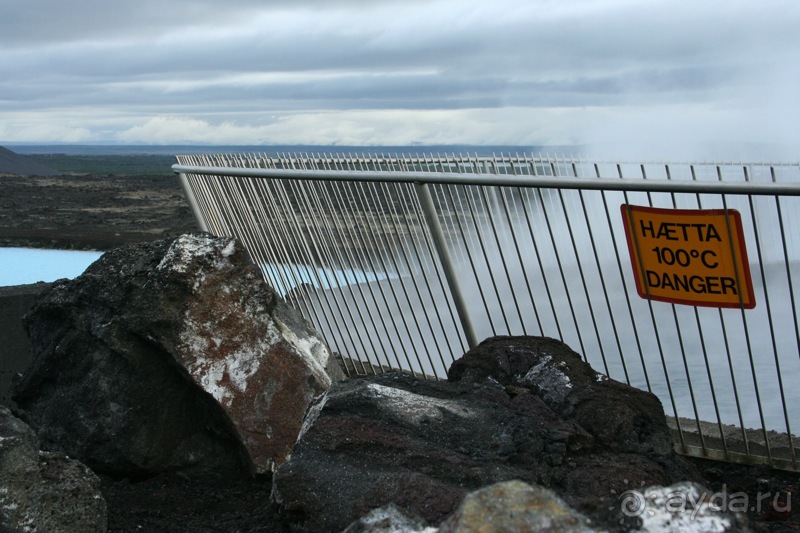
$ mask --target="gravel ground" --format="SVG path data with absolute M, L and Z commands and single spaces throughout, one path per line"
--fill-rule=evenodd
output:
M 108 505 L 109 531 L 118 532 L 150 531 L 155 532 L 268 532 L 291 531 L 289 525 L 281 521 L 270 501 L 271 483 L 269 479 L 247 480 L 225 480 L 209 482 L 192 482 L 175 476 L 163 476 L 157 478 L 135 482 L 102 477 L 102 489 Z M 800 531 L 800 514 L 795 510 L 800 493 L 800 476 L 795 473 L 774 470 L 764 467 L 742 466 L 711 461 L 690 459 L 696 463 L 708 481 L 707 486 L 712 496 L 725 490 L 730 495 L 738 494 L 738 502 L 743 502 L 741 494 L 745 493 L 749 508 L 747 514 L 752 529 L 757 532 L 787 533 Z
M 268 479 L 258 480 L 243 480 L 239 479 L 192 482 L 175 476 L 163 476 L 157 478 L 136 482 L 102 478 L 102 490 L 108 506 L 108 530 L 112 532 L 134 532 L 138 531 L 188 533 L 203 532 L 274 532 L 285 531 L 290 529 L 281 522 L 270 502 L 271 483 Z

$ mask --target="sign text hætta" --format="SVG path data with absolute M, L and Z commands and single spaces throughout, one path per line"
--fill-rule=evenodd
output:
M 754 308 L 755 304 L 740 215 L 736 210 L 696 210 L 655 208 L 622 204 L 621 210 L 638 292 L 642 297 L 660 301 L 701 306 Z

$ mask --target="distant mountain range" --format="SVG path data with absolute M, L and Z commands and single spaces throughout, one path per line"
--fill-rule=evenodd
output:
M 0 174 L 25 175 L 32 175 L 43 176 L 58 175 L 63 173 L 36 162 L 29 159 L 3 147 L 0 147 Z

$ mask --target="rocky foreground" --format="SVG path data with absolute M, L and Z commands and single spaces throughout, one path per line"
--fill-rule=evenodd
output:
M 266 284 L 235 240 L 195 234 L 127 246 L 110 251 L 76 280 L 58 282 L 41 295 L 24 322 L 35 351 L 32 365 L 15 381 L 13 395 L 20 411 L 0 410 L 0 530 L 77 531 L 479 531 L 695 531 L 790 530 L 798 523 L 786 499 L 797 489 L 797 475 L 756 477 L 753 470 L 739 467 L 751 488 L 719 487 L 736 479 L 718 463 L 699 464 L 674 454 L 663 409 L 656 397 L 598 374 L 564 343 L 541 337 L 490 338 L 451 365 L 446 382 L 432 382 L 397 373 L 347 379 L 315 331 Z M 753 489 L 781 496 L 757 511 L 716 502 L 712 496 Z

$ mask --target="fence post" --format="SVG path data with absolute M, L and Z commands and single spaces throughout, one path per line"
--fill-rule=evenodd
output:
M 444 233 L 438 217 L 434 202 L 427 183 L 414 182 L 415 187 L 427 225 L 431 233 L 436 251 L 442 266 L 469 348 L 474 348 L 478 343 L 478 339 L 470 319 L 466 303 L 458 281 L 453 261 L 448 249 Z

